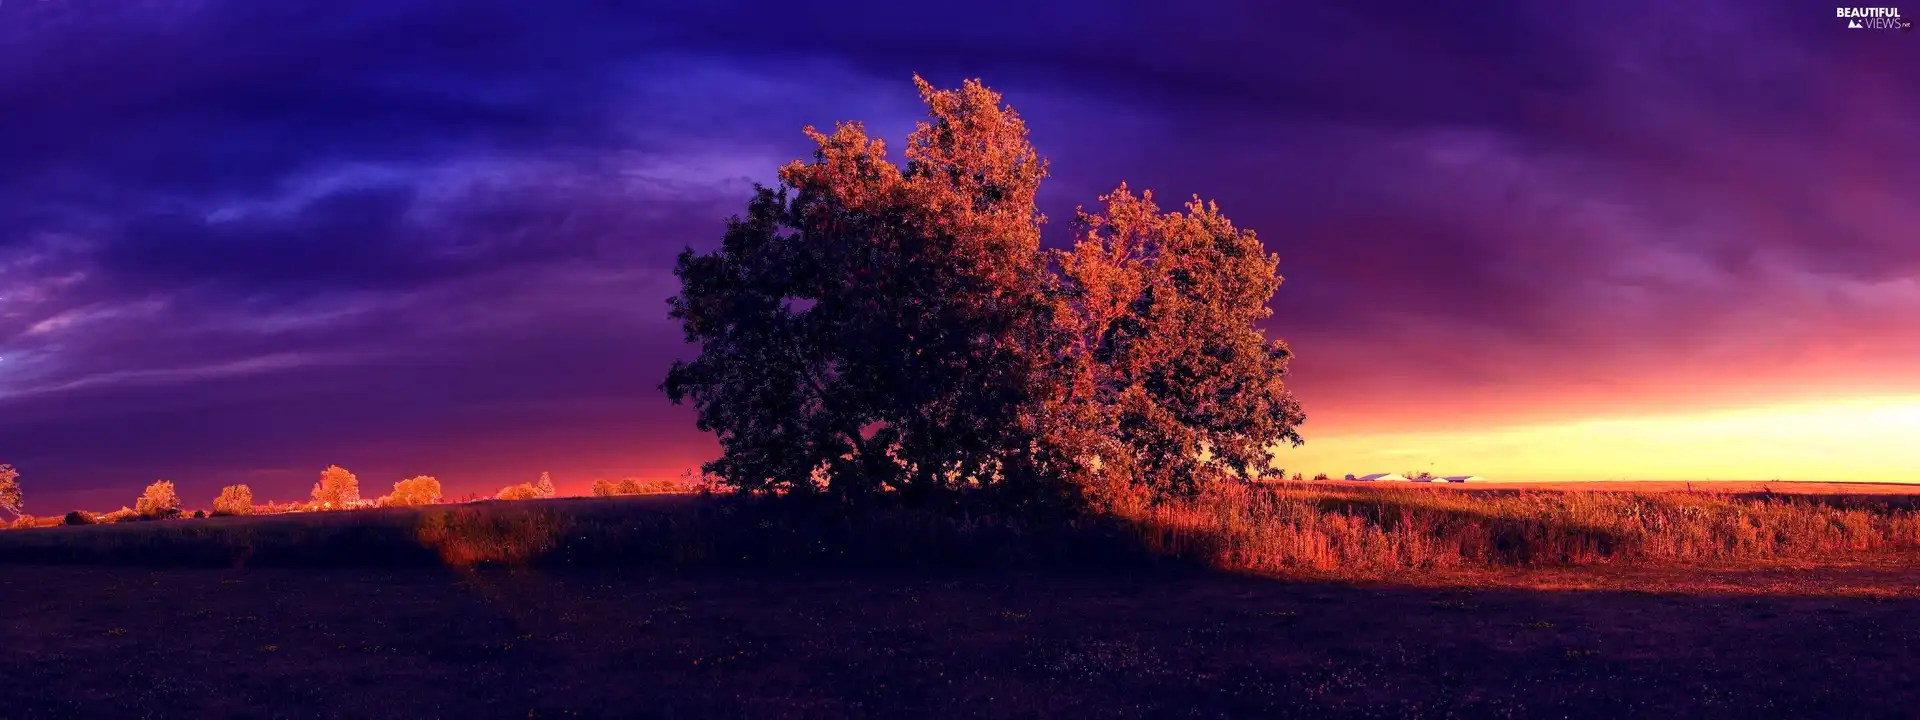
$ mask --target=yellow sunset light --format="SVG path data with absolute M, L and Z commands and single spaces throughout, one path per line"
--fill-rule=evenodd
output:
M 1920 482 L 1920 395 L 1827 402 L 1817 405 L 1785 405 L 1714 412 L 1572 421 L 1468 431 L 1445 430 L 1311 437 L 1305 447 L 1281 451 L 1278 463 L 1292 472 L 1325 472 L 1336 477 L 1348 472 L 1392 472 L 1430 469 L 1437 474 L 1479 474 L 1498 480 L 1524 481 L 1629 480 L 1818 480 L 1872 482 Z

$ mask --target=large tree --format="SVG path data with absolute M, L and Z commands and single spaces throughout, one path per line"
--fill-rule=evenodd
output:
M 1253 326 L 1278 280 L 1259 243 L 1209 207 L 1167 217 L 1121 191 L 1111 218 L 1088 215 L 1089 238 L 1076 253 L 1059 257 L 1041 250 L 1036 192 L 1047 171 L 1018 114 L 978 82 L 940 91 L 916 78 L 928 115 L 908 139 L 901 166 L 857 123 L 840 124 L 832 134 L 806 129 L 817 147 L 812 160 L 782 167 L 778 187 L 757 188 L 744 216 L 731 219 L 717 252 L 682 252 L 676 271 L 683 289 L 669 304 L 700 356 L 674 364 L 662 386 L 672 401 L 693 404 L 700 428 L 717 434 L 723 455 L 703 468 L 735 488 L 862 497 L 884 489 L 923 499 L 984 488 L 1016 503 L 1071 501 L 1095 474 L 1175 492 L 1206 471 L 1226 467 L 1248 471 L 1265 460 L 1260 447 L 1297 437 L 1298 409 L 1282 385 L 1286 347 L 1267 343 Z
M 930 112 L 907 142 L 905 168 L 890 161 L 883 142 L 869 138 L 859 123 L 842 124 L 830 135 L 807 128 L 818 148 L 812 161 L 782 167 L 780 188 L 759 188 L 744 217 L 733 218 L 717 253 L 682 253 L 676 273 L 684 285 L 671 310 L 703 352 L 693 362 L 675 362 L 663 387 L 674 402 L 692 401 L 701 428 L 717 433 L 724 454 L 703 468 L 742 488 L 863 495 L 883 488 L 923 494 L 1009 473 L 1004 463 L 1026 449 L 1020 425 L 1037 356 L 1028 341 L 1042 326 L 1045 277 L 1034 196 L 1047 167 L 1030 146 L 1021 118 L 978 82 L 945 92 L 915 78 Z
M 17 470 L 9 464 L 0 464 L 0 510 L 5 510 L 16 518 L 24 516 L 24 496 L 18 480 L 19 474 Z

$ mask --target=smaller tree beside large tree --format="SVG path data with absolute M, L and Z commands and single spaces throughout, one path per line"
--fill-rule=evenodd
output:
M 353 508 L 360 500 L 360 495 L 357 478 L 354 474 L 339 466 L 330 466 L 322 472 L 319 481 L 312 490 L 312 500 L 323 509 L 340 510 Z
M 538 480 L 533 486 L 537 492 L 539 498 L 551 498 L 555 496 L 556 490 L 549 473 L 543 471 Z

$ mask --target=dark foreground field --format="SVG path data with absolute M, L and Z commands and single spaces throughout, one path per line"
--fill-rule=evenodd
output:
M 1920 577 L 1910 556 L 1885 556 L 1861 566 L 1757 573 L 1639 570 L 1645 577 L 1586 569 L 1572 572 L 1619 586 L 1729 588 L 1766 594 L 1378 587 L 1279 581 L 1197 571 L 1066 575 L 970 571 L 658 574 L 630 570 L 266 569 L 249 570 L 0 565 L 0 717 L 954 717 L 1911 717 L 1920 698 Z M 1553 576 L 1501 571 L 1514 584 L 1553 584 Z

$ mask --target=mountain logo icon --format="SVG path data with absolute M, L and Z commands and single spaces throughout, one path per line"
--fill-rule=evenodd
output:
M 1862 29 L 1865 27 L 1857 20 L 1851 20 L 1848 25 L 1848 29 Z

